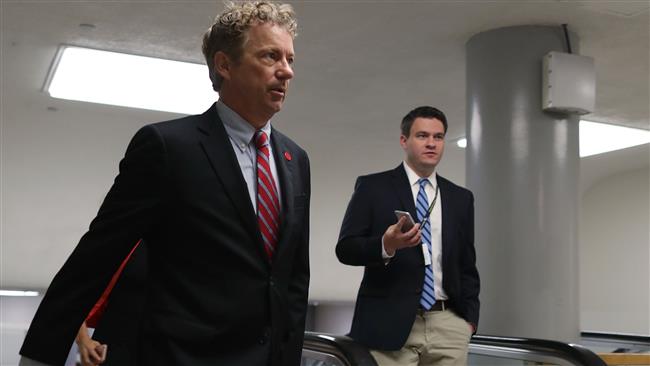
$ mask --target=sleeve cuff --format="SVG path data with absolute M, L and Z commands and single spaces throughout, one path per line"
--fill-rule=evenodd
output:
M 383 235 L 381 239 L 382 257 L 386 266 L 394 256 L 395 254 L 394 252 L 393 255 L 389 255 L 386 251 L 385 249 Z

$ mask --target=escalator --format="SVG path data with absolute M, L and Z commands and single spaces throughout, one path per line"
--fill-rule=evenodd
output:
M 546 365 L 568 366 L 572 365 L 581 366 L 606 366 L 605 362 L 592 351 L 582 346 L 575 344 L 569 344 L 550 340 L 502 337 L 479 335 L 474 335 L 470 343 L 469 350 L 469 365 Z
M 617 333 L 599 332 L 582 332 L 580 344 L 597 353 L 609 365 L 650 365 L 650 336 L 644 335 Z
M 606 332 L 581 332 L 581 344 L 596 352 L 627 353 L 650 353 L 650 336 L 639 335 L 635 334 L 616 333 Z
M 470 342 L 469 353 L 469 365 L 485 365 L 496 366 L 505 365 L 512 366 L 516 365 L 527 366 L 540 365 L 549 366 L 553 365 L 562 366 L 606 366 L 602 359 L 588 349 L 582 346 L 554 341 L 533 339 L 515 338 L 475 335 Z M 356 343 L 348 337 L 311 332 L 306 332 L 303 349 L 302 366 L 376 366 L 376 363 L 366 348 Z

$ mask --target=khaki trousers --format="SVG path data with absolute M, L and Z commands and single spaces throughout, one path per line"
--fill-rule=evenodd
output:
M 411 331 L 405 344 L 400 350 L 394 351 L 370 350 L 379 366 L 457 366 L 467 365 L 468 344 L 471 337 L 471 328 L 469 324 L 450 310 L 438 311 L 418 312 Z

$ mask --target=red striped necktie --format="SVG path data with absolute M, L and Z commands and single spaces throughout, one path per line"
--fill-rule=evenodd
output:
M 272 175 L 270 165 L 269 143 L 267 134 L 261 130 L 256 132 L 255 139 L 255 143 L 257 150 L 257 201 L 258 223 L 264 243 L 264 249 L 271 260 L 277 246 L 279 232 L 280 214 L 280 207 L 278 198 L 277 187 Z

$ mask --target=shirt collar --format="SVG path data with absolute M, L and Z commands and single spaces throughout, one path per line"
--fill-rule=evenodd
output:
M 256 132 L 255 128 L 238 114 L 220 100 L 216 104 L 218 114 L 222 121 L 228 135 L 235 143 L 238 148 L 243 151 L 247 149 L 249 145 L 253 142 L 253 138 Z M 260 129 L 265 132 L 270 140 L 272 128 L 271 127 L 271 122 L 270 120 Z
M 403 165 L 403 166 L 407 175 L 407 177 L 409 181 L 410 186 L 419 185 L 418 181 L 419 181 L 420 178 L 428 178 L 430 183 L 434 189 L 435 190 L 437 186 L 436 174 L 436 170 L 434 168 L 434 170 L 430 176 L 426 177 L 420 177 L 404 160 Z

